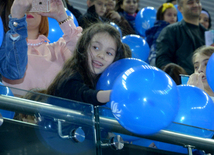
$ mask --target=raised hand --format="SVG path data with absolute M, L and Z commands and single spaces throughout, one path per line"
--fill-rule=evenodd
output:
M 111 19 L 114 20 L 120 21 L 121 19 L 121 17 L 119 13 L 113 10 L 112 10 L 108 12 L 106 16 L 106 17 Z
M 13 4 L 11 8 L 11 14 L 12 18 L 19 18 L 17 19 L 24 17 L 25 13 L 30 10 L 30 9 L 32 5 L 32 0 L 14 0 Z
M 50 3 L 50 12 L 40 13 L 39 14 L 43 16 L 47 16 L 55 19 L 59 22 L 64 20 L 68 18 L 67 14 L 66 14 L 64 6 L 62 0 L 51 0 Z
M 192 76 L 191 74 L 187 83 L 189 85 L 193 85 L 197 87 L 202 89 L 203 91 L 204 89 L 204 87 L 202 79 L 204 75 L 205 77 L 205 74 L 203 73 L 193 73 Z

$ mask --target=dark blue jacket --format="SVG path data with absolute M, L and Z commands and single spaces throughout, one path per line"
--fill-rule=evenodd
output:
M 146 40 L 149 45 L 150 49 L 152 45 L 156 44 L 156 41 L 159 35 L 163 28 L 164 28 L 169 25 L 169 23 L 165 21 L 161 20 L 157 20 L 154 24 L 154 26 L 147 30 L 146 29 L 145 35 L 146 33 Z

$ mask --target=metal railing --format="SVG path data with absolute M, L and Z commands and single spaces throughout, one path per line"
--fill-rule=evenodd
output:
M 70 121 L 74 122 L 80 122 L 84 124 L 90 124 L 92 120 L 86 119 L 86 118 L 82 113 L 69 109 L 64 108 L 52 105 L 46 103 L 38 102 L 20 98 L 2 95 L 0 95 L 0 108 L 3 109 L 12 111 L 21 112 L 36 113 L 42 113 L 51 117 L 64 120 L 70 122 Z M 111 132 L 115 132 L 128 135 L 144 138 L 160 141 L 177 145 L 184 146 L 194 146 L 196 149 L 203 150 L 210 153 L 214 153 L 214 139 L 202 138 L 188 135 L 169 131 L 165 130 L 162 130 L 158 133 L 154 135 L 149 136 L 145 136 L 134 134 L 128 131 L 121 126 L 117 121 L 113 119 L 107 118 L 101 116 L 100 118 L 100 122 L 96 122 L 99 123 L 101 127 Z

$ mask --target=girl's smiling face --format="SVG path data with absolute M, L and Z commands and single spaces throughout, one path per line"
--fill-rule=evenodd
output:
M 107 33 L 98 33 L 93 36 L 93 37 L 87 51 L 88 55 L 88 59 L 89 67 L 91 72 L 97 75 L 102 73 L 114 60 L 116 55 L 117 46 L 114 39 Z

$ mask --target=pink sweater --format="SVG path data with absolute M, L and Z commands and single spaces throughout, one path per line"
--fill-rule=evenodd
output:
M 57 42 L 49 44 L 49 41 L 46 36 L 42 35 L 41 35 L 35 40 L 27 40 L 28 44 L 28 63 L 25 75 L 22 79 L 16 80 L 11 80 L 4 78 L 3 79 L 3 84 L 10 87 L 13 87 L 26 90 L 29 90 L 33 88 L 37 88 L 46 89 L 54 79 L 57 74 L 62 68 L 65 61 L 72 56 L 73 53 L 72 53 L 75 48 L 77 41 L 81 35 L 82 29 L 81 27 L 76 27 L 71 19 L 70 21 L 66 22 L 61 25 L 60 26 L 64 34 L 62 39 L 61 37 Z

